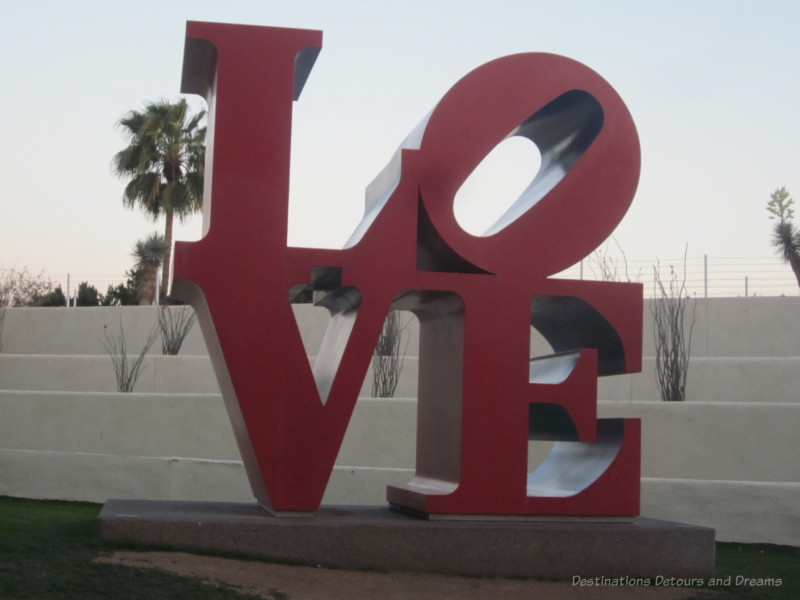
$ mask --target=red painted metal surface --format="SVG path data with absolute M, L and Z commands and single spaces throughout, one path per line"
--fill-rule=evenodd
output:
M 493 61 L 468 74 L 443 97 L 427 120 L 409 138 L 367 192 L 368 204 L 364 220 L 342 251 L 287 247 L 288 184 L 292 107 L 321 45 L 321 32 L 189 22 L 182 91 L 204 94 L 209 102 L 209 142 L 203 240 L 176 244 L 174 292 L 196 308 L 256 499 L 275 514 L 315 511 L 319 506 L 386 315 L 392 307 L 412 310 L 420 320 L 420 363 L 416 476 L 407 486 L 387 489 L 388 502 L 401 509 L 431 515 L 636 515 L 639 503 L 639 422 L 634 420 L 596 420 L 596 377 L 641 370 L 642 288 L 637 284 L 562 280 L 549 277 L 585 257 L 611 233 L 631 203 L 640 174 L 638 137 L 627 109 L 612 88 L 593 71 L 569 59 L 549 54 L 521 54 Z M 459 227 L 452 212 L 455 192 L 484 157 L 508 135 L 522 135 L 534 141 L 543 153 L 541 173 L 506 216 L 484 236 L 470 236 Z M 298 289 L 320 290 L 333 318 L 314 369 L 309 365 L 289 300 Z M 553 452 L 538 471 L 528 477 L 529 440 L 556 440 Z M 531 324 L 545 336 L 555 351 L 553 357 L 529 361 Z

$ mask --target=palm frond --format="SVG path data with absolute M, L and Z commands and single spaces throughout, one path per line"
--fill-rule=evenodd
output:
M 152 233 L 147 238 L 137 241 L 132 249 L 131 254 L 136 260 L 136 268 L 153 267 L 159 267 L 168 248 L 168 244 L 164 236 L 157 233 Z
M 201 121 L 205 118 L 206 114 L 206 110 L 201 110 L 191 118 L 187 124 L 185 125 L 184 130 L 189 133 L 193 132 L 198 126 Z

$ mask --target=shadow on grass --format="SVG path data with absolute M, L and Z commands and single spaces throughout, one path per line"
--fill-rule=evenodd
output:
M 762 544 L 716 543 L 716 570 L 715 579 L 722 582 L 723 598 L 755 600 L 788 600 L 800 598 L 800 548 Z M 697 596 L 701 598 L 721 597 L 706 595 Z
M 95 564 L 91 561 L 104 552 L 97 531 L 97 517 L 101 506 L 96 504 L 28 500 L 0 498 L 0 598 L 7 600 L 27 599 L 48 600 L 105 600 L 109 598 L 123 598 L 134 600 L 252 600 L 260 597 L 241 593 L 229 587 L 207 583 L 195 578 L 186 578 L 157 571 L 112 565 Z

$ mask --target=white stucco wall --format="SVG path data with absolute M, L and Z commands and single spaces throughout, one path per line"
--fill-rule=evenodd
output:
M 102 501 L 111 497 L 249 501 L 253 500 L 199 330 L 192 331 L 180 357 L 164 357 L 154 348 L 133 394 L 116 394 L 110 360 L 102 346 L 103 324 L 116 329 L 122 321 L 131 350 L 137 352 L 155 322 L 155 308 L 12 309 L 7 312 L 0 356 L 0 495 Z M 796 318 L 800 304 L 798 297 L 699 300 L 686 404 L 660 403 L 653 376 L 649 310 L 645 307 L 645 357 L 643 374 L 601 379 L 599 416 L 624 416 L 643 419 L 642 515 L 716 527 L 718 539 L 800 545 L 800 475 L 795 434 L 800 424 L 800 342 Z M 416 356 L 408 356 L 398 397 L 390 400 L 360 398 L 323 502 L 330 504 L 383 504 L 386 484 L 405 484 L 413 474 L 416 407 L 415 394 Z M 299 306 L 297 313 L 309 354 L 314 354 L 324 331 L 325 312 Z M 369 380 L 361 393 L 369 395 Z
M 696 304 L 696 316 L 692 342 L 692 356 L 697 357 L 800 357 L 800 341 L 798 319 L 800 312 L 800 297 L 752 297 L 748 298 L 719 298 L 690 300 L 689 309 Z M 9 308 L 2 336 L 2 354 L 106 355 L 102 343 L 105 326 L 116 333 L 122 323 L 130 346 L 137 354 L 149 332 L 156 326 L 159 307 L 110 307 L 106 308 Z M 307 305 L 293 305 L 303 339 L 310 354 L 315 354 L 322 338 L 327 317 L 326 310 Z M 654 355 L 650 300 L 644 302 L 643 355 L 648 358 Z M 182 355 L 207 355 L 200 330 L 195 329 L 189 334 Z M 411 349 L 416 348 L 417 332 L 416 324 L 412 322 L 409 327 Z M 150 352 L 160 354 L 158 344 Z

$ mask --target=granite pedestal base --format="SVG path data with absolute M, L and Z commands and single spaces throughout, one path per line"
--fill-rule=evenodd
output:
M 713 529 L 640 517 L 627 522 L 578 520 L 564 521 L 516 521 L 422 520 L 382 507 L 323 507 L 310 518 L 276 518 L 254 504 L 108 500 L 99 515 L 101 538 L 107 542 L 165 547 L 182 550 L 239 554 L 276 561 L 349 569 L 425 572 L 454 575 L 570 579 L 577 575 L 583 577 L 711 577 L 714 571 L 715 551 Z

